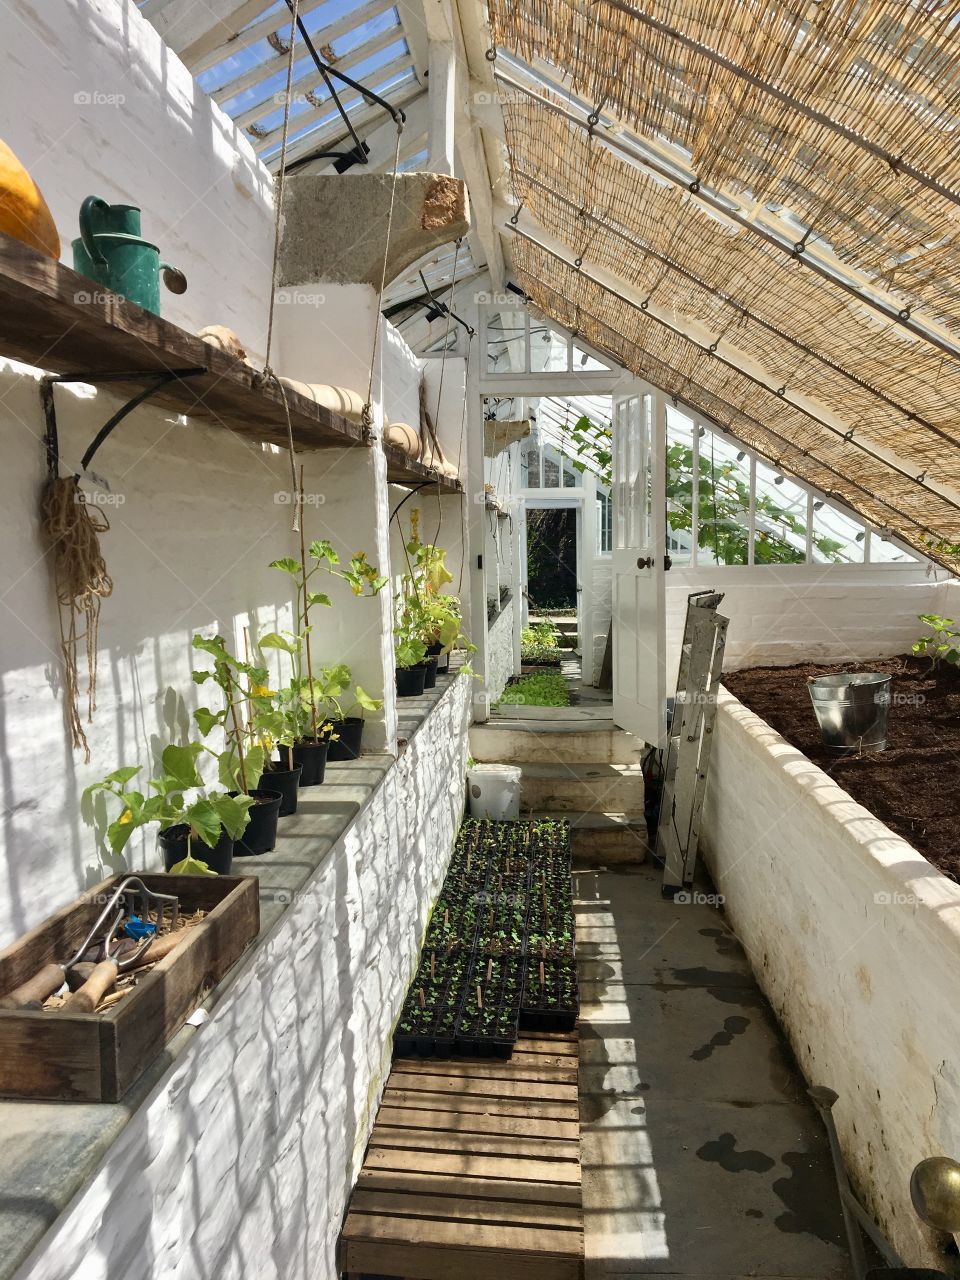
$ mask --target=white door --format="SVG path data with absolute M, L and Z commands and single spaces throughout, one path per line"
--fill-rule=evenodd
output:
M 664 582 L 666 543 L 664 454 L 666 416 L 665 397 L 644 385 L 637 384 L 614 396 L 612 410 L 613 442 L 612 486 L 613 496 L 612 613 L 613 658 L 613 711 L 616 724 L 654 746 L 666 744 L 665 599 Z

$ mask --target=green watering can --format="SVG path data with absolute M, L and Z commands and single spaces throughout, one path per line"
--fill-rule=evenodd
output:
M 181 294 L 187 289 L 186 277 L 180 271 L 161 261 L 158 247 L 141 238 L 141 209 L 130 205 L 110 205 L 99 197 L 89 196 L 82 203 L 79 214 L 80 238 L 72 242 L 73 264 L 76 271 L 153 313 L 160 315 L 160 274 L 162 270 L 165 285 L 172 293 Z

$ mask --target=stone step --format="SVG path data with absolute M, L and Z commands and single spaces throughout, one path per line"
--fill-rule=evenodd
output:
M 591 763 L 565 763 L 516 761 L 522 771 L 521 790 L 521 806 L 531 813 L 551 812 L 564 813 L 621 813 L 642 821 L 644 802 L 644 787 L 641 767 L 637 764 Z
M 593 726 L 589 722 L 577 727 L 536 725 L 531 727 L 521 721 L 503 722 L 492 720 L 482 724 L 474 724 L 470 730 L 470 752 L 475 761 L 487 763 L 514 763 L 533 760 L 559 764 L 639 764 L 645 745 L 641 740 L 605 721 Z
M 647 860 L 649 848 L 646 826 L 642 818 L 615 813 L 594 813 L 554 812 L 550 813 L 537 813 L 538 817 L 565 818 L 571 822 L 571 844 L 574 861 L 585 865 L 640 864 Z

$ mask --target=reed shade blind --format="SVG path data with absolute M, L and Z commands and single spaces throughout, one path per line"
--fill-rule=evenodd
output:
M 957 268 L 958 205 L 756 85 L 751 76 L 834 121 L 960 196 L 956 133 L 960 114 L 960 34 L 956 4 L 928 0 L 823 0 L 818 4 L 761 0 L 640 0 L 635 10 L 737 65 L 740 75 L 630 13 L 632 5 L 596 0 L 490 0 L 494 41 L 530 61 L 539 56 L 568 72 L 573 91 L 647 136 L 670 140 L 690 152 L 692 169 L 701 183 L 743 195 L 749 203 L 779 203 L 789 209 L 845 262 L 893 290 L 905 306 L 921 308 L 960 335 L 960 273 Z
M 585 263 L 581 274 L 517 236 L 510 241 L 521 282 L 547 315 L 584 333 L 617 360 L 691 403 L 752 447 L 956 571 L 960 562 L 936 544 L 960 543 L 960 359 L 903 328 L 774 245 L 609 150 L 581 128 L 520 92 L 504 105 L 506 139 L 516 197 L 535 221 Z M 934 191 L 682 44 L 627 14 L 619 0 L 490 1 L 495 42 L 528 60 L 548 59 L 569 75 L 571 91 L 661 143 L 666 139 L 690 149 L 692 170 L 702 182 L 738 196 L 742 208 L 781 200 L 841 261 L 902 308 L 915 309 L 960 347 L 960 197 L 960 161 L 953 131 L 960 132 L 960 27 L 949 28 L 944 5 L 823 4 L 811 6 L 648 0 L 643 12 L 687 34 L 918 167 L 947 191 Z M 719 343 L 719 355 L 741 353 L 788 395 L 781 399 L 587 278 L 592 263 L 607 270 L 677 325 Z M 813 418 L 785 401 L 799 399 L 813 409 Z
M 521 285 L 539 309 L 565 327 L 578 330 L 592 344 L 629 369 L 703 413 L 713 423 L 794 476 L 853 507 L 867 522 L 892 532 L 954 571 L 960 571 L 960 560 L 931 550 L 930 542 L 960 542 L 960 514 L 955 505 L 904 477 L 883 461 L 857 450 L 853 444 L 816 426 L 806 415 L 727 367 L 688 340 L 671 332 L 638 306 L 627 303 L 550 252 L 519 237 L 513 242 L 514 264 Z

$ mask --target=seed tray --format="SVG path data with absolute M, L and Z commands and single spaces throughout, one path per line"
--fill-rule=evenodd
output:
M 544 982 L 540 982 L 540 962 L 531 956 L 527 962 L 520 1013 L 520 1025 L 526 1029 L 537 1030 L 572 1031 L 579 1016 L 579 991 L 575 960 L 548 960 L 543 962 Z

